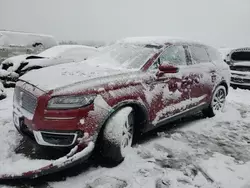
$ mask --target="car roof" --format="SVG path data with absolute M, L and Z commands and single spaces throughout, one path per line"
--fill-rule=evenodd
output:
M 33 33 L 22 32 L 14 31 L 0 30 L 0 44 L 2 40 L 2 46 L 7 46 L 11 45 L 20 46 L 27 46 L 31 45 L 36 42 L 40 42 L 46 47 L 44 48 L 49 48 L 58 44 L 56 40 L 53 36 L 49 35 Z
M 150 36 L 148 37 L 130 37 L 122 39 L 117 42 L 122 43 L 131 43 L 135 44 L 150 45 L 162 45 L 162 46 L 170 43 L 174 44 L 176 43 L 180 43 L 193 44 L 204 45 L 204 44 L 194 40 L 190 40 L 176 37 L 166 36 Z

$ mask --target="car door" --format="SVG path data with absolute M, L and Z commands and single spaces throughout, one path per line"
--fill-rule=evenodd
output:
M 202 45 L 189 45 L 188 48 L 192 62 L 190 66 L 189 65 L 191 73 L 192 71 L 193 78 L 194 76 L 196 81 L 195 83 L 197 84 L 192 85 L 192 89 L 190 95 L 191 99 L 198 99 L 196 98 L 203 99 L 198 102 L 198 103 L 193 105 L 201 105 L 210 101 L 210 98 L 212 94 L 213 89 L 215 85 L 217 77 L 216 74 L 216 67 L 212 62 L 206 50 L 206 47 Z
M 186 90 L 183 86 L 183 82 L 182 73 L 187 68 L 188 62 L 188 57 L 186 51 L 182 45 L 171 45 L 165 49 L 156 61 L 151 66 L 148 71 L 155 75 L 155 79 L 151 81 L 147 85 L 147 91 L 146 97 L 149 104 L 150 114 L 150 118 L 154 125 L 159 124 L 164 121 L 173 116 L 180 114 L 189 108 L 188 102 L 190 98 L 189 90 Z M 173 66 L 178 68 L 178 72 L 166 73 L 159 71 L 159 66 L 164 65 L 164 64 Z M 185 82 L 184 84 L 188 84 L 189 80 L 184 80 Z

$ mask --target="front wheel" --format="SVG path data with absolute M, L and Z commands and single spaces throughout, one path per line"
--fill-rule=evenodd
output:
M 126 107 L 119 110 L 111 116 L 107 122 L 103 131 L 103 139 L 101 144 L 102 146 L 102 151 L 101 149 L 102 155 L 106 161 L 108 161 L 114 164 L 118 164 L 123 161 L 125 157 L 128 152 L 128 149 L 131 148 L 133 140 L 134 132 L 134 116 L 133 111 L 131 107 Z
M 208 117 L 214 117 L 217 113 L 222 111 L 225 105 L 226 97 L 227 94 L 226 89 L 224 86 L 221 85 L 217 87 L 214 92 L 212 98 L 210 105 L 205 109 L 202 111 L 205 116 Z

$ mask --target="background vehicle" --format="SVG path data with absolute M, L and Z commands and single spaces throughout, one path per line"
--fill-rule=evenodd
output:
M 21 55 L 9 58 L 2 62 L 0 68 L 9 72 L 13 72 L 19 75 L 20 76 L 31 70 L 35 69 L 39 69 L 41 68 L 65 63 L 82 61 L 88 58 L 89 57 L 94 56 L 98 52 L 97 48 L 81 45 L 59 45 L 48 49 L 36 55 Z M 16 77 L 7 77 L 3 78 L 5 87 L 7 87 L 11 86 L 11 87 L 15 86 L 15 82 L 18 78 L 14 74 L 12 75 Z
M 208 117 L 212 117 L 223 108 L 228 90 L 230 75 L 229 67 L 223 62 L 217 50 L 204 44 L 182 40 L 163 37 L 156 38 L 152 37 L 146 38 L 128 38 L 120 41 L 102 50 L 98 56 L 89 59 L 83 63 L 69 63 L 32 71 L 22 76 L 16 86 L 14 97 L 14 124 L 21 133 L 36 141 L 39 145 L 55 147 L 68 147 L 73 148 L 70 153 L 70 157 L 64 160 L 67 165 L 60 165 L 57 161 L 37 171 L 33 171 L 28 174 L 36 175 L 42 171 L 47 173 L 56 166 L 57 170 L 72 163 L 71 161 L 79 156 L 83 158 L 92 153 L 95 145 L 103 158 L 116 164 L 121 162 L 126 155 L 127 151 L 139 134 L 143 133 L 187 115 L 201 111 Z
M 6 93 L 5 93 L 3 85 L 1 81 L 0 82 L 0 100 L 4 99 L 5 97 L 6 99 Z
M 231 86 L 235 88 L 239 87 L 246 88 L 250 88 L 250 47 L 246 48 L 241 48 L 231 49 L 227 51 L 228 52 L 223 54 L 225 55 L 224 58 L 225 62 L 230 66 L 231 72 Z
M 35 54 L 39 53 L 44 50 L 52 47 L 58 44 L 54 37 L 52 36 L 41 34 L 31 33 L 12 31 L 0 30 L 0 63 L 7 58 L 10 57 L 23 54 Z
M 19 76 L 17 73 L 13 72 L 9 72 L 5 70 L 1 69 L 0 70 L 0 80 L 1 84 L 2 84 L 6 87 L 13 87 L 15 86 L 15 82 L 16 82 Z

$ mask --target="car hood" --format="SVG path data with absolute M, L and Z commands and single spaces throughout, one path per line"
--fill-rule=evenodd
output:
M 25 61 L 23 62 L 28 64 L 21 69 L 24 70 L 34 67 L 45 67 L 52 66 L 60 64 L 67 63 L 73 61 L 72 59 L 55 58 L 53 57 L 38 57 L 37 55 L 37 58 L 33 58 L 25 60 Z
M 29 83 L 41 89 L 41 90 L 48 91 L 58 89 L 56 90 L 66 87 L 70 90 L 72 89 L 66 86 L 71 86 L 77 88 L 77 85 L 90 83 L 92 81 L 99 82 L 103 81 L 102 79 L 106 77 L 110 77 L 116 75 L 128 73 L 136 70 L 121 69 L 98 65 L 93 65 L 89 63 L 85 62 L 78 62 L 76 63 L 69 63 L 48 67 L 41 69 L 31 71 L 19 78 L 21 80 Z M 115 79 L 114 77 L 110 80 Z

